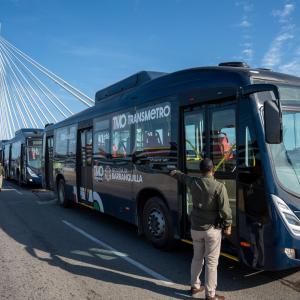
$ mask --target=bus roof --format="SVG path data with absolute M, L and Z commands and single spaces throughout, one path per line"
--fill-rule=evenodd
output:
M 14 142 L 20 140 L 28 138 L 42 138 L 42 137 L 44 130 L 45 129 L 29 128 L 22 128 L 15 132 L 15 137 L 14 137 L 11 139 L 6 141 L 4 144 L 9 144 Z
M 250 68 L 244 65 L 229 65 L 224 64 L 220 66 L 200 67 L 182 70 L 171 73 L 153 72 L 143 71 L 126 78 L 106 88 L 100 90 L 95 94 L 96 103 L 94 107 L 89 108 L 53 125 L 48 126 L 44 131 L 50 131 L 56 128 L 66 126 L 102 115 L 111 113 L 115 111 L 124 110 L 130 106 L 136 106 L 140 104 L 146 103 L 155 99 L 164 98 L 180 94 L 197 89 L 230 88 L 235 89 L 252 83 L 253 79 L 277 83 L 284 83 L 300 85 L 300 78 L 295 76 L 274 72 L 268 69 L 257 68 L 257 69 Z

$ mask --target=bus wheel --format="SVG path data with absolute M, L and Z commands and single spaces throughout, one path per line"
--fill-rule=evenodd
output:
M 64 207 L 68 207 L 69 203 L 70 202 L 66 199 L 65 192 L 65 181 L 63 179 L 59 179 L 57 187 L 57 193 L 59 206 L 60 205 Z
M 170 248 L 172 244 L 173 240 L 171 217 L 170 216 L 169 211 L 164 202 L 158 197 L 151 197 L 146 203 L 143 210 L 143 226 L 144 232 L 148 240 L 150 240 L 154 246 L 154 247 L 164 249 Z

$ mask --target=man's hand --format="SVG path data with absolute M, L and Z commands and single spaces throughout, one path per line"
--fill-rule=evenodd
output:
M 231 226 L 227 227 L 223 230 L 224 234 L 224 235 L 229 236 L 231 235 Z

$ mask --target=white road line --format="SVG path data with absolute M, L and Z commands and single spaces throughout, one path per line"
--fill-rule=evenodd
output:
M 44 201 L 38 200 L 36 200 L 36 203 L 40 205 L 49 205 L 57 202 L 57 199 L 53 199 L 53 200 Z
M 21 195 L 23 195 L 23 193 L 16 189 L 14 189 L 15 192 Z
M 6 185 L 6 186 L 17 193 L 21 195 L 23 195 L 23 193 L 18 190 L 7 184 Z
M 182 296 L 188 298 L 192 298 L 192 296 L 188 294 L 186 294 L 175 292 L 176 295 Z
M 129 263 L 133 265 L 151 276 L 156 279 L 167 285 L 173 285 L 174 283 L 170 280 L 162 275 L 158 273 L 138 262 L 132 259 L 125 254 L 120 252 L 104 242 L 103 242 L 89 234 L 83 230 L 74 225 L 67 221 L 63 220 L 62 221 L 63 223 L 76 231 L 92 241 L 104 248 L 108 250 L 112 251 L 113 254 L 123 259 Z

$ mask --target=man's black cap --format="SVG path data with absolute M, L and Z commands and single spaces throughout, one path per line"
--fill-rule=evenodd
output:
M 208 172 L 212 171 L 212 170 L 214 166 L 212 160 L 208 158 L 204 158 L 200 163 L 200 171 L 204 172 Z

